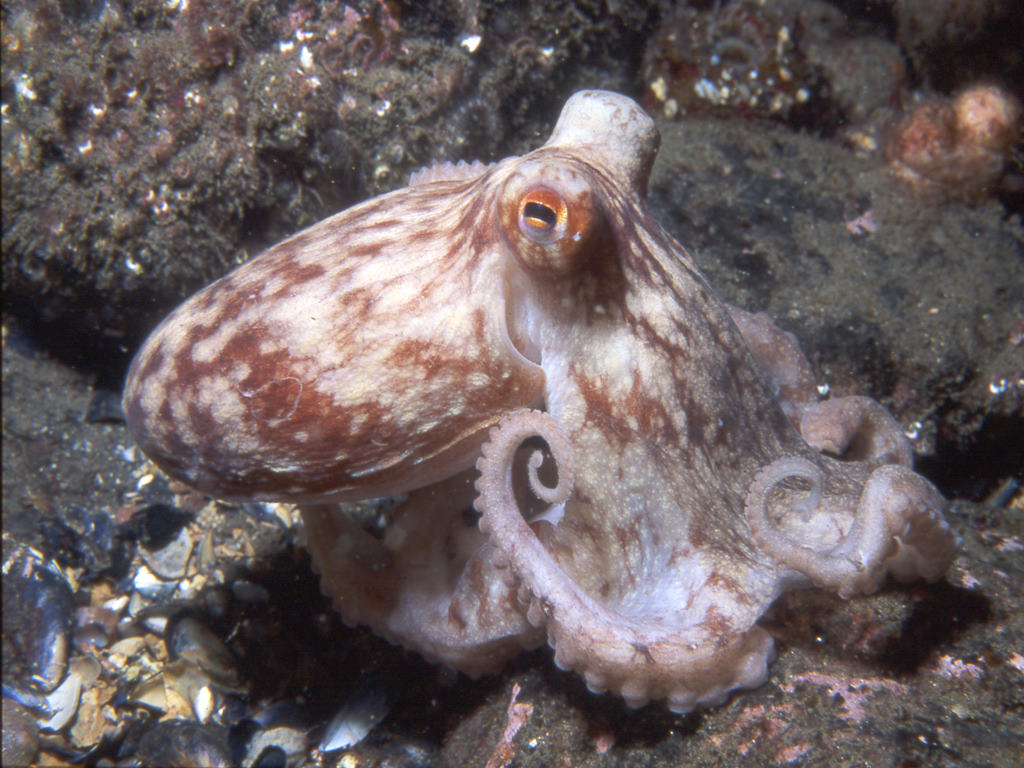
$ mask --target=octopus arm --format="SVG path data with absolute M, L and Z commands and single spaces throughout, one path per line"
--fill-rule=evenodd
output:
M 799 426 L 801 414 L 808 404 L 816 401 L 817 395 L 813 373 L 809 362 L 802 351 L 796 338 L 793 334 L 779 328 L 766 313 L 751 313 L 737 307 L 726 305 L 727 312 L 740 333 L 767 385 L 794 426 Z
M 529 483 L 536 494 L 551 505 L 565 502 L 572 489 L 572 460 L 570 447 L 557 421 L 546 413 L 524 410 L 513 412 L 491 430 L 478 462 L 477 506 L 482 515 L 480 525 L 502 558 L 522 581 L 528 603 L 527 618 L 533 625 L 545 627 L 559 667 L 579 671 L 592 691 L 615 690 L 634 708 L 653 698 L 666 698 L 672 711 L 687 712 L 698 706 L 720 703 L 732 689 L 756 687 L 765 681 L 773 649 L 771 638 L 760 628 L 735 629 L 720 613 L 686 627 L 661 616 L 633 617 L 605 605 L 586 592 L 553 558 L 518 508 L 513 493 L 513 457 L 524 440 L 537 435 L 548 443 L 558 468 L 559 478 L 555 488 L 543 488 L 538 480 L 539 454 L 531 456 Z
M 800 419 L 800 431 L 806 442 L 818 450 L 851 460 L 868 461 L 880 461 L 912 467 L 913 450 L 900 425 L 880 403 L 865 396 L 845 396 L 811 404 L 804 409 Z
M 820 535 L 821 529 L 813 525 L 784 527 L 768 513 L 768 496 L 773 487 L 790 478 L 798 478 L 810 484 L 810 493 L 793 509 L 808 520 L 822 510 L 829 512 L 823 491 L 824 475 L 817 463 L 801 457 L 785 457 L 772 462 L 757 475 L 751 484 L 745 506 L 747 518 L 755 540 L 762 550 L 779 564 L 802 574 L 819 586 L 834 590 L 843 598 L 875 591 L 888 573 L 904 582 L 921 578 L 934 581 L 944 573 L 955 555 L 959 540 L 942 516 L 947 504 L 934 486 L 905 466 L 888 463 L 872 471 L 860 495 L 852 521 L 837 541 L 830 535 Z
M 382 540 L 370 534 L 337 504 L 309 504 L 301 506 L 310 551 L 323 588 L 346 623 L 369 625 L 375 633 L 422 654 L 427 659 L 456 668 L 472 676 L 495 673 L 514 654 L 542 643 L 543 632 L 530 626 L 517 603 L 516 588 L 493 548 L 479 531 L 464 524 L 463 511 L 472 505 L 473 489 L 469 471 L 414 492 L 395 510 L 395 519 Z

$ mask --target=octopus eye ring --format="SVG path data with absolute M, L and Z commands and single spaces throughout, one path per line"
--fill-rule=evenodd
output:
M 518 222 L 520 231 L 533 242 L 540 244 L 549 244 L 559 241 L 565 236 L 569 213 L 565 200 L 557 193 L 545 187 L 538 187 L 527 192 L 519 202 Z

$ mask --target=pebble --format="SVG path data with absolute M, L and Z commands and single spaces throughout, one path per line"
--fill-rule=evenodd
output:
M 242 602 L 264 604 L 268 603 L 270 598 L 268 591 L 264 587 L 249 581 L 240 579 L 233 582 L 231 586 L 232 593 L 236 598 Z

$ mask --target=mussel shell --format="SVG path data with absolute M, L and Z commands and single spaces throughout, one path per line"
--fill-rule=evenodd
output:
M 55 689 L 65 677 L 70 647 L 73 608 L 73 597 L 71 589 L 63 578 L 46 567 L 31 567 L 18 571 L 14 569 L 3 578 L 3 602 L 4 616 L 3 651 L 5 683 L 46 693 Z

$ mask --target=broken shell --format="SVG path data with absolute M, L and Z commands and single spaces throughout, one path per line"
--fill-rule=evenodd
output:
M 81 677 L 76 672 L 67 675 L 62 683 L 46 697 L 46 714 L 39 721 L 40 729 L 57 732 L 68 724 L 77 711 L 83 684 Z
M 90 653 L 105 648 L 109 641 L 109 637 L 102 627 L 97 623 L 92 622 L 75 629 L 74 636 L 74 643 L 75 647 L 84 653 Z
M 151 600 L 158 600 L 170 594 L 176 587 L 176 583 L 163 580 L 154 574 L 147 566 L 143 565 L 138 568 L 134 577 L 132 586 L 137 593 Z M 134 615 L 136 609 L 142 607 L 129 603 L 129 612 Z
M 40 520 L 40 530 L 43 540 L 42 548 L 55 561 L 68 564 L 80 570 L 80 578 L 88 582 L 105 575 L 117 580 L 126 576 L 133 557 L 135 545 L 131 531 L 122 526 L 116 525 L 108 513 L 72 505 L 65 508 L 60 517 L 50 517 Z
M 213 682 L 229 688 L 235 687 L 238 683 L 234 657 L 229 650 L 213 631 L 191 616 L 180 614 L 169 620 L 165 634 L 165 640 L 169 654 L 172 659 L 182 658 L 196 666 L 208 675 Z
M 96 682 L 101 671 L 99 663 L 90 656 L 78 656 L 73 661 L 64 680 L 59 687 L 46 697 L 45 711 L 38 721 L 41 729 L 56 732 L 61 730 L 70 723 L 78 711 L 84 690 Z
M 196 566 L 199 571 L 204 573 L 208 573 L 214 570 L 217 560 L 212 531 L 208 531 L 202 538 L 196 551 Z
M 245 760 L 243 764 L 246 768 L 269 768 L 273 766 L 297 766 L 307 754 L 308 741 L 305 732 L 288 727 L 277 727 L 256 733 L 249 742 Z
M 213 768 L 225 768 L 234 764 L 229 750 L 226 730 L 218 726 L 204 725 L 182 721 L 159 722 L 140 739 L 135 757 L 130 765 L 137 766 L 181 766 L 192 765 Z
M 173 717 L 183 719 L 212 714 L 218 706 L 216 691 L 212 687 L 206 673 L 195 665 L 181 659 L 163 665 L 159 672 L 136 685 L 133 690 L 131 696 L 134 702 L 143 706 L 153 708 Z M 209 692 L 202 692 L 205 687 Z
M 3 599 L 5 647 L 5 664 L 10 663 L 25 670 L 20 680 L 30 688 L 44 693 L 53 691 L 64 678 L 67 666 L 71 633 L 73 602 L 72 590 L 63 578 L 34 559 L 26 559 L 5 575 L 3 582 Z M 6 651 L 9 644 L 13 658 L 9 660 Z
M 100 605 L 79 607 L 75 611 L 75 620 L 74 641 L 77 648 L 85 650 L 105 648 L 115 634 L 121 611 Z
M 212 688 L 208 685 L 204 685 L 193 695 L 192 705 L 196 718 L 199 722 L 204 723 L 209 720 L 215 709 L 217 704 L 217 698 Z
M 141 548 L 141 554 L 144 561 L 156 576 L 166 580 L 179 579 L 185 576 L 188 561 L 195 543 L 194 539 L 187 529 L 183 527 L 178 532 L 176 536 L 158 550 L 149 550 L 145 547 Z
M 159 615 L 150 615 L 143 619 L 143 626 L 147 628 L 151 633 L 158 635 L 163 635 L 166 629 L 167 619 L 166 617 Z

